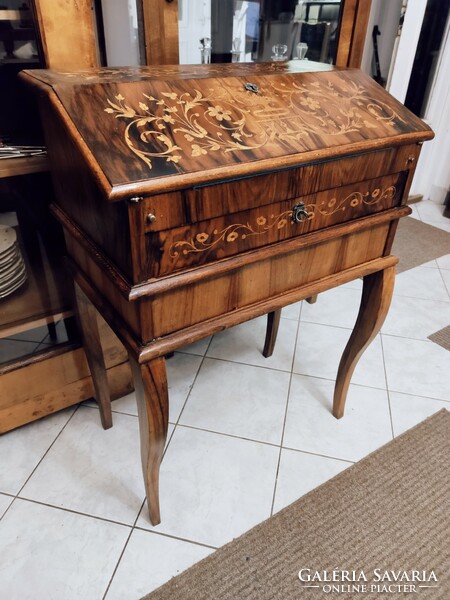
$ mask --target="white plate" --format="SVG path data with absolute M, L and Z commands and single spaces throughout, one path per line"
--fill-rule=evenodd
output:
M 9 279 L 13 274 L 18 272 L 22 268 L 24 267 L 24 262 L 20 257 L 13 261 L 6 267 L 0 268 L 0 285 Z
M 16 232 L 13 228 L 5 225 L 0 225 L 0 253 L 4 252 L 13 246 L 16 242 L 17 237 Z
M 3 292 L 13 285 L 19 280 L 23 277 L 27 277 L 25 266 L 24 266 L 5 281 L 3 281 L 0 285 L 0 292 Z
M 9 289 L 5 291 L 0 291 L 0 298 L 4 298 L 9 295 L 11 294 L 19 288 L 25 283 L 27 279 L 26 275 L 22 278 L 24 279 L 19 280 L 16 284 Z
M 12 256 L 17 255 L 17 256 L 21 254 L 19 249 L 17 245 L 15 243 L 15 245 L 6 251 L 0 254 L 0 263 L 3 263 L 3 261 L 7 260 Z

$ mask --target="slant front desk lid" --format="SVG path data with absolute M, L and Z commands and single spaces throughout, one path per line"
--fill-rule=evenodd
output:
M 342 70 L 316 64 L 307 65 L 310 71 L 304 71 L 299 61 L 280 64 L 245 64 L 104 69 L 73 73 L 38 70 L 24 72 L 25 79 L 49 94 L 53 104 L 108 198 L 115 201 L 136 193 L 153 194 L 203 183 L 235 178 L 430 138 L 434 135 L 427 126 L 370 78 L 358 70 Z

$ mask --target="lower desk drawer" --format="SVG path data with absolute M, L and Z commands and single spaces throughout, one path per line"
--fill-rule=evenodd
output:
M 303 286 L 320 281 L 383 256 L 392 222 L 388 221 L 352 233 L 339 235 L 330 239 L 273 256 L 263 257 L 259 261 L 241 266 L 229 272 L 221 273 L 165 291 L 142 297 L 137 301 L 140 305 L 142 327 L 140 333 L 142 342 L 147 343 L 156 338 L 162 337 L 208 320 L 265 302 L 290 293 L 297 296 L 290 301 L 301 299 Z
M 283 201 L 195 223 L 189 225 L 146 234 L 145 251 L 147 258 L 147 278 L 157 277 L 177 272 L 183 269 L 202 265 L 327 227 L 349 221 L 394 207 L 400 203 L 408 172 L 394 174 Z M 301 221 L 295 221 L 294 212 Z

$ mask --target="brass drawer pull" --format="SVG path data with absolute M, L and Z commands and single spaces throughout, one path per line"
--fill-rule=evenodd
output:
M 308 219 L 311 215 L 311 213 L 308 213 L 303 202 L 300 202 L 293 207 L 292 212 L 292 219 L 294 223 L 298 223 L 302 222 L 305 218 Z
M 157 220 L 157 218 L 152 212 L 148 213 L 146 218 L 148 223 L 152 224 L 153 223 Z

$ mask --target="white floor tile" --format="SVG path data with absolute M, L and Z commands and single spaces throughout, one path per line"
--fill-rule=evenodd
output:
M 292 319 L 293 320 L 299 320 L 302 304 L 302 302 L 297 302 L 282 308 L 282 318 Z
M 363 280 L 362 278 L 358 278 L 346 283 L 339 286 L 339 289 L 353 289 L 358 290 L 361 292 L 363 284 Z
M 47 331 L 47 334 L 43 340 L 43 344 L 49 344 L 51 345 L 57 343 L 63 343 L 67 341 L 68 337 L 66 327 L 64 321 L 60 320 L 56 325 L 56 340 L 52 340 L 50 336 Z
M 198 341 L 188 345 L 182 347 L 178 349 L 180 352 L 204 356 L 211 340 L 212 336 L 207 337 L 202 339 Z
M 444 282 L 450 297 L 450 270 L 447 270 L 443 269 L 439 272 L 441 272 L 441 275 L 444 281 Z
M 302 321 L 316 323 L 326 325 L 330 325 L 347 328 L 353 328 L 358 314 L 361 298 L 361 291 L 356 289 L 339 287 L 325 292 L 319 295 L 316 303 L 312 305 L 304 303 L 300 320 Z
M 280 510 L 302 496 L 336 475 L 343 470 L 352 465 L 352 463 L 333 459 L 292 450 L 283 449 L 281 455 L 274 506 L 274 513 Z
M 340 360 L 352 330 L 311 323 L 301 322 L 298 337 L 293 372 L 299 374 L 335 380 Z M 358 363 L 352 378 L 352 383 L 386 389 L 386 383 L 382 350 L 379 336 L 378 335 L 363 354 Z
M 162 523 L 158 526 L 157 531 L 216 547 L 221 546 L 270 516 L 279 452 L 277 447 L 227 436 L 178 426 L 175 431 L 162 464 L 160 490 Z M 138 526 L 151 530 L 146 505 L 138 520 Z
M 430 341 L 422 341 L 383 335 L 382 337 L 388 385 L 388 390 L 414 395 L 444 400 L 450 400 L 450 352 Z
M 381 332 L 389 335 L 426 340 L 428 336 L 437 331 L 450 324 L 450 302 L 438 301 L 428 299 L 399 296 L 394 296 L 390 308 Z
M 11 339 L 0 339 L 0 363 L 7 362 L 17 358 L 31 354 L 36 350 L 39 344 L 35 342 L 13 340 Z
M 437 264 L 440 269 L 450 270 L 450 254 L 438 258 L 437 261 L 436 259 Z
M 13 497 L 4 495 L 5 494 L 0 494 L 0 520 L 14 499 Z
M 100 517 L 133 525 L 145 496 L 144 484 L 141 469 L 139 442 L 138 421 L 136 417 L 115 413 L 113 427 L 105 431 L 101 426 L 98 411 L 87 407 L 80 407 L 73 418 L 29 480 L 21 493 L 22 497 Z
M 382 390 L 352 385 L 349 390 L 344 417 L 338 420 L 334 418 L 331 412 L 334 386 L 333 382 L 315 378 L 294 375 L 292 379 L 283 444 L 286 447 L 354 462 L 391 440 L 392 436 L 387 393 Z
M 71 408 L 54 414 L 6 433 L 0 436 L 0 491 L 12 494 L 17 494 L 71 416 L 75 409 Z
M 433 414 L 444 408 L 450 411 L 450 402 L 393 392 L 388 393 L 390 397 L 391 411 L 394 433 L 396 436 L 416 425 Z
M 282 432 L 290 378 L 289 373 L 213 359 L 205 359 L 180 420 L 181 424 L 269 443 L 280 444 Z
M 417 210 L 421 218 L 425 222 L 433 221 L 441 223 L 443 219 L 444 205 L 439 204 L 428 200 L 424 200 L 417 204 Z
M 5 599 L 36 600 L 98 600 L 104 593 L 129 533 L 129 528 L 127 527 L 17 499 L 0 522 L 0 553 L 2 557 L 0 565 L 0 597 Z
M 287 319 L 281 319 L 279 329 L 277 342 L 272 356 L 266 359 L 262 354 L 264 344 L 267 318 L 264 316 L 241 324 L 235 327 L 225 330 L 214 336 L 206 356 L 252 365 L 265 367 L 287 371 L 291 370 L 297 330 L 297 322 Z
M 412 210 L 412 212 L 409 216 L 416 219 L 421 220 L 419 213 L 415 204 L 411 204 L 409 205 Z
M 146 531 L 135 529 L 132 534 L 106 597 L 106 600 L 122 600 L 126 598 L 140 598 L 149 593 L 213 552 L 211 549 L 187 542 L 159 535 Z
M 201 356 L 176 352 L 172 358 L 166 360 L 167 375 L 169 392 L 169 421 L 175 423 L 177 420 L 196 376 L 202 360 Z M 134 392 L 112 402 L 112 411 L 137 416 L 137 407 L 135 393 Z
M 449 294 L 444 284 L 439 270 L 425 267 L 417 267 L 401 273 L 396 276 L 394 295 L 428 299 L 438 301 L 444 301 L 449 302 L 450 298 Z
M 47 326 L 44 326 L 24 331 L 13 336 L 8 336 L 8 340 L 9 339 L 32 342 L 39 343 L 48 335 L 48 330 Z

